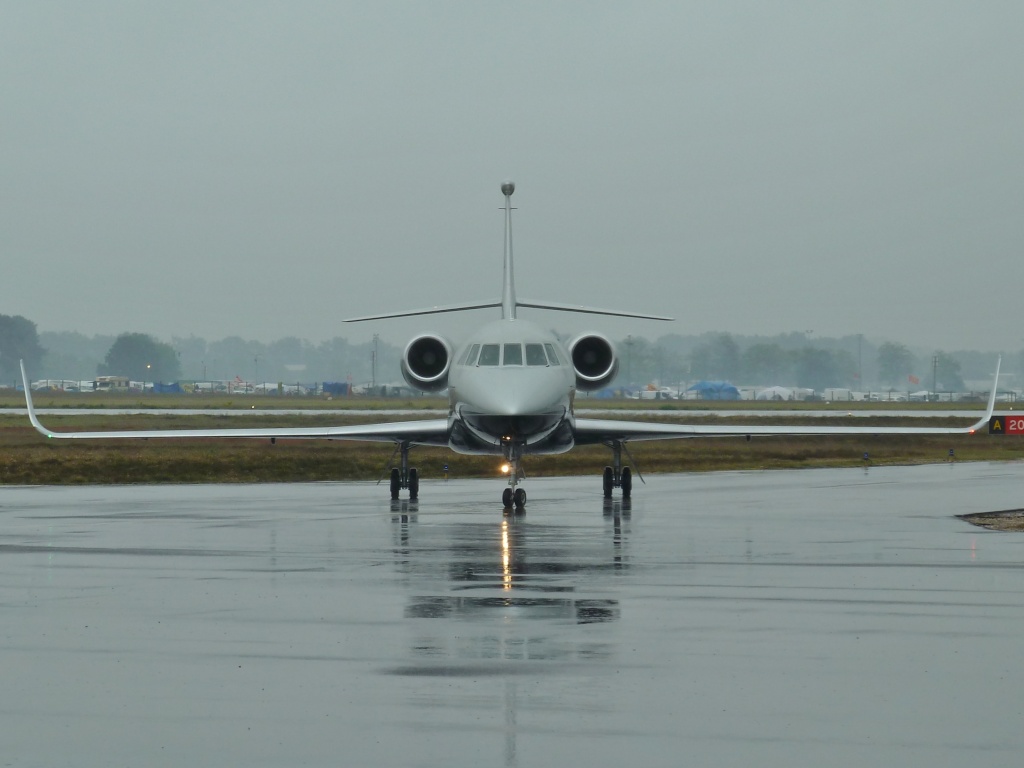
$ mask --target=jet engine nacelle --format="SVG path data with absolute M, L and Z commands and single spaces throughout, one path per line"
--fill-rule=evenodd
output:
M 569 351 L 576 376 L 576 386 L 578 390 L 585 391 L 596 390 L 608 385 L 617 374 L 619 365 L 613 344 L 605 336 L 595 333 L 589 333 L 576 338 L 569 346 Z
M 410 386 L 424 391 L 435 392 L 445 389 L 448 385 L 448 378 L 452 355 L 452 348 L 449 342 L 440 336 L 429 334 L 424 334 L 411 340 L 404 350 L 401 362 L 401 371 L 406 381 Z

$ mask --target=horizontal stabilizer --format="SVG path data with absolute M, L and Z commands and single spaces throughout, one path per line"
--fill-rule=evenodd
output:
M 519 307 L 588 314 L 594 314 L 664 321 L 673 321 L 672 317 L 597 308 L 580 305 L 545 302 L 517 299 L 514 306 Z M 343 322 L 356 322 L 454 312 L 489 308 L 502 306 L 501 301 L 493 300 L 462 304 L 450 305 L 357 317 L 344 319 Z
M 675 318 L 664 316 L 596 308 L 580 305 L 533 301 L 534 300 L 517 299 L 516 306 L 521 307 L 588 314 L 595 314 L 624 317 L 665 321 L 671 321 Z
M 344 319 L 343 322 L 357 322 L 384 319 L 406 317 L 453 312 L 497 307 L 501 307 L 501 302 L 497 300 L 487 300 L 478 302 L 454 305 L 438 306 L 428 308 L 350 318 Z

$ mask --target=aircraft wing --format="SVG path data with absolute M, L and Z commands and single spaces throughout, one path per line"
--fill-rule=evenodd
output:
M 36 415 L 26 372 L 23 363 L 21 367 L 29 418 L 34 428 L 49 439 L 116 439 L 215 438 L 292 439 L 328 439 L 385 442 L 408 442 L 412 444 L 448 446 L 448 424 L 446 419 L 417 420 L 371 424 L 324 427 L 245 428 L 205 429 L 56 432 L 42 425 Z
M 985 414 L 971 426 L 951 428 L 943 427 L 818 426 L 730 425 L 692 425 L 629 421 L 610 419 L 591 419 L 577 418 L 575 424 L 575 440 L 578 445 L 650 440 L 680 439 L 705 437 L 807 436 L 878 435 L 917 435 L 970 434 L 986 427 L 993 413 L 996 398 L 1000 361 L 997 366 Z

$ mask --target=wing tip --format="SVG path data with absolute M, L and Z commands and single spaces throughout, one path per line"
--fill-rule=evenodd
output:
M 49 439 L 55 437 L 54 433 L 43 426 L 39 421 L 34 408 L 34 404 L 31 393 L 31 387 L 23 359 L 19 359 L 19 363 L 21 371 L 23 387 L 25 395 L 26 407 L 30 422 L 37 431 Z

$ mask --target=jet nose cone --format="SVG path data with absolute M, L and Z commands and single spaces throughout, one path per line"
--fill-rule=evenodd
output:
M 558 398 L 546 393 L 519 392 L 514 394 L 508 395 L 500 402 L 495 404 L 495 412 L 510 416 L 521 416 L 543 414 L 559 410 L 560 403 Z
M 463 388 L 461 392 L 465 401 L 471 403 L 471 411 L 509 417 L 543 414 L 563 411 L 565 406 L 561 393 L 550 391 L 534 391 L 523 388 L 512 390 L 495 387 L 482 387 L 473 389 Z

